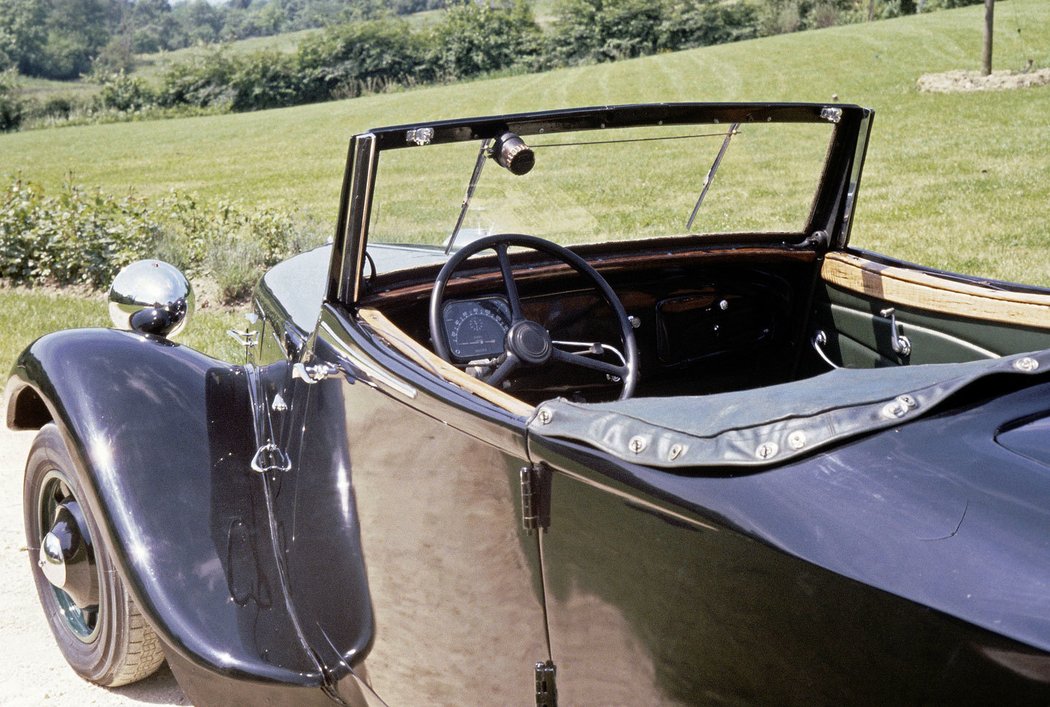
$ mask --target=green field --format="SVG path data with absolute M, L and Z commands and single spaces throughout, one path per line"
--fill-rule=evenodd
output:
M 66 178 L 116 194 L 160 195 L 175 187 L 207 198 L 299 210 L 304 218 L 333 224 L 348 137 L 369 127 L 430 119 L 572 106 L 651 101 L 797 100 L 854 102 L 875 108 L 876 116 L 852 243 L 931 266 L 1050 286 L 1050 127 L 1050 87 L 982 93 L 926 94 L 916 90 L 916 80 L 924 73 L 979 68 L 984 7 L 976 6 L 907 18 L 786 35 L 622 62 L 371 96 L 352 100 L 255 113 L 31 131 L 0 136 L 0 170 L 55 188 Z M 1019 69 L 1031 58 L 1037 67 L 1050 66 L 1050 8 L 1044 0 L 1007 0 L 996 10 L 995 67 Z M 0 306 L 8 310 L 7 295 L 0 293 Z

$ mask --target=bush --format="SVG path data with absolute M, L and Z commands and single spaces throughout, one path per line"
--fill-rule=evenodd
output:
M 118 200 L 86 192 L 74 186 L 67 186 L 56 196 L 47 198 L 39 188 L 16 179 L 6 190 L 0 210 L 0 276 L 16 284 L 27 283 L 86 284 L 95 287 L 106 286 L 119 269 L 131 261 L 144 256 L 143 245 L 151 240 L 152 232 L 148 220 L 143 218 L 143 205 L 129 198 Z
M 303 82 L 303 101 L 326 101 L 335 96 L 350 97 L 359 95 L 367 89 L 374 90 L 394 84 L 406 84 L 414 81 L 422 63 L 422 44 L 411 32 L 407 24 L 398 20 L 375 20 L 334 26 L 322 33 L 308 38 L 300 45 L 297 58 Z
M 236 67 L 226 51 L 221 47 L 190 60 L 174 64 L 163 76 L 157 98 L 160 105 L 168 107 L 182 105 L 205 107 L 217 105 L 233 105 L 233 92 L 230 85 Z
M 129 112 L 143 109 L 156 104 L 156 96 L 146 82 L 140 78 L 127 76 L 123 70 L 117 73 L 103 76 L 100 80 L 101 88 L 98 99 L 101 108 Z
M 742 2 L 720 3 L 700 2 L 675 3 L 667 9 L 659 29 L 658 48 L 663 51 L 674 51 L 749 39 L 757 36 L 759 31 L 757 12 L 753 4 Z
M 204 205 L 191 195 L 174 192 L 154 203 L 131 195 L 118 198 L 66 184 L 56 195 L 48 195 L 39 187 L 14 178 L 0 196 L 0 277 L 12 284 L 86 285 L 98 289 L 107 288 L 119 269 L 139 258 L 156 257 L 172 263 L 192 276 L 216 280 L 226 301 L 245 297 L 265 269 L 303 248 L 323 242 L 321 237 L 298 228 L 291 214 L 265 209 L 244 209 L 232 203 Z
M 294 105 L 303 102 L 302 80 L 294 57 L 274 52 L 261 52 L 231 61 L 232 72 L 229 81 L 229 87 L 232 91 L 231 109 L 235 111 L 248 111 Z
M 472 77 L 528 64 L 536 54 L 540 45 L 541 34 L 528 5 L 520 0 L 508 7 L 494 7 L 487 4 L 477 4 L 468 0 L 459 0 L 450 3 L 441 21 L 432 27 L 427 37 L 426 67 L 428 76 L 446 80 Z
M 20 126 L 24 117 L 25 103 L 21 96 L 15 71 L 10 69 L 0 73 L 0 132 L 17 130 Z

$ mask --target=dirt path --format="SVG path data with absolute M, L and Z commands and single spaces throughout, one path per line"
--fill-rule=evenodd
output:
M 138 684 L 112 690 L 98 687 L 80 679 L 67 665 L 55 644 L 38 602 L 30 571 L 23 528 L 21 502 L 23 470 L 34 433 L 13 433 L 0 424 L 0 593 L 4 606 L 0 621 L 0 705 L 38 706 L 43 705 L 68 706 L 97 705 L 184 705 L 188 702 L 165 664 L 157 674 Z

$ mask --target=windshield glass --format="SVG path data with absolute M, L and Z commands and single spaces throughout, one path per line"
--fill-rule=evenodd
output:
M 369 231 L 370 243 L 417 243 L 444 247 L 459 224 L 455 247 L 487 233 L 518 233 L 534 235 L 564 244 L 695 234 L 754 233 L 801 233 L 809 219 L 834 127 L 826 123 L 765 123 L 656 126 L 529 135 L 522 138 L 532 152 L 535 165 L 524 174 L 516 174 L 493 159 L 501 146 L 498 140 L 476 140 L 385 151 L 380 153 Z

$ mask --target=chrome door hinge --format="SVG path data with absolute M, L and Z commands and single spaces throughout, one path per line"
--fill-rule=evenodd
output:
M 521 468 L 520 475 L 523 528 L 530 536 L 535 529 L 546 530 L 550 525 L 550 488 L 551 476 L 550 469 L 542 463 L 529 465 Z
M 547 662 L 535 662 L 536 698 L 536 703 L 537 707 L 557 707 L 556 670 L 556 666 L 552 661 L 548 660 Z

